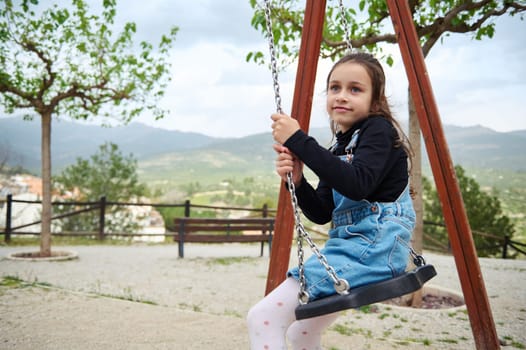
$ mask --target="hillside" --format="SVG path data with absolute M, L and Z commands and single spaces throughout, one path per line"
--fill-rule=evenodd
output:
M 112 142 L 117 144 L 123 153 L 128 154 L 132 153 L 137 159 L 144 159 L 175 150 L 182 151 L 206 146 L 218 139 L 201 134 L 173 131 L 149 127 L 138 123 L 132 123 L 126 126 L 113 127 L 111 128 L 64 121 L 54 121 L 52 125 L 52 159 L 55 172 L 72 163 L 79 157 L 86 158 L 97 152 L 99 146 L 106 142 Z M 32 121 L 25 121 L 20 118 L 1 118 L 0 123 L 1 136 L 0 141 L 0 152 L 5 152 L 6 148 L 11 154 L 8 161 L 9 165 L 20 165 L 36 173 L 40 173 L 40 123 L 39 119 Z
M 250 176 L 263 172 L 272 171 L 275 156 L 271 148 L 272 140 L 270 133 L 263 133 L 240 138 L 213 138 L 203 134 L 164 130 L 136 123 L 125 126 L 109 128 L 64 121 L 54 121 L 52 128 L 52 157 L 54 174 L 75 161 L 77 157 L 87 158 L 96 152 L 99 145 L 108 142 L 116 143 L 124 154 L 133 154 L 139 161 L 141 172 L 148 178 L 157 178 L 179 176 L 192 178 L 204 176 L 225 175 L 230 173 Z M 454 164 L 459 164 L 466 168 L 487 169 L 501 169 L 521 172 L 526 171 L 526 157 L 523 152 L 526 147 L 526 130 L 503 133 L 479 126 L 471 127 L 459 127 L 446 125 L 444 129 Z M 20 118 L 1 118 L 0 123 L 1 136 L 0 143 L 0 154 L 9 152 L 8 165 L 20 165 L 38 174 L 40 170 L 40 121 L 24 121 Z M 311 130 L 311 134 L 315 136 L 322 145 L 328 145 L 332 137 L 326 128 Z M 424 165 L 428 164 L 425 156 Z
M 179 200 L 197 192 L 203 196 L 199 200 L 206 203 L 214 200 L 211 196 L 227 191 L 227 187 L 236 191 L 239 195 L 227 194 L 229 202 L 241 200 L 239 194 L 250 194 L 254 202 L 272 203 L 279 188 L 279 179 L 274 170 L 275 155 L 271 146 L 273 142 L 270 132 L 239 138 L 214 138 L 202 134 L 163 130 L 136 123 L 125 126 L 109 128 L 63 121 L 52 123 L 52 151 L 53 173 L 57 174 L 66 166 L 75 162 L 78 157 L 86 159 L 97 152 L 98 146 L 106 142 L 114 142 L 125 155 L 132 154 L 138 160 L 140 181 L 162 194 L 163 200 L 170 201 Z M 504 212 L 512 218 L 520 235 L 526 235 L 526 224 L 524 220 L 526 189 L 524 185 L 526 181 L 526 130 L 503 133 L 482 127 L 459 127 L 447 125 L 444 129 L 454 164 L 461 164 L 470 176 L 474 177 L 481 186 L 489 191 L 496 190 Z M 36 174 L 40 174 L 40 123 L 24 121 L 19 118 L 0 118 L 0 162 L 7 158 L 10 166 L 20 165 Z M 326 128 L 312 129 L 311 134 L 323 145 L 329 145 L 332 136 Z M 423 172 L 428 178 L 432 174 L 425 154 Z M 306 171 L 307 178 L 314 179 L 310 173 Z M 224 197 L 219 196 L 215 200 L 224 201 Z M 238 206 L 244 203 L 233 202 Z
M 511 132 L 497 132 L 491 129 L 479 126 L 475 127 L 466 127 L 444 126 L 444 130 L 454 164 L 459 164 L 466 168 L 506 169 L 511 170 L 526 171 L 526 157 L 524 153 L 524 148 L 526 145 L 526 130 L 515 131 Z

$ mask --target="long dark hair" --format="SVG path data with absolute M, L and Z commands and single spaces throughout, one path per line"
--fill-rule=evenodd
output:
M 414 153 L 408 138 L 402 129 L 400 125 L 393 115 L 386 96 L 385 91 L 386 80 L 384 71 L 379 61 L 372 54 L 361 52 L 354 52 L 344 56 L 333 65 L 327 77 L 327 89 L 328 89 L 330 78 L 335 68 L 340 65 L 345 63 L 352 62 L 361 65 L 367 71 L 372 83 L 372 92 L 371 109 L 368 115 L 378 115 L 383 117 L 391 123 L 395 129 L 398 135 L 395 141 L 395 147 L 403 147 L 409 159 L 409 171 L 411 171 L 412 158 Z M 335 122 L 331 120 L 330 125 L 333 134 L 337 134 L 338 128 Z

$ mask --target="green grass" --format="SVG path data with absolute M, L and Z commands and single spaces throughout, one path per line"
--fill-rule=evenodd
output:
M 337 324 L 332 327 L 332 328 L 334 331 L 342 335 L 349 336 L 353 335 L 352 334 L 352 332 L 350 328 L 345 326 L 341 324 Z
M 15 276 L 11 276 L 7 275 L 9 276 L 3 276 L 1 280 L 0 281 L 0 286 L 4 287 L 13 288 L 24 288 L 30 285 L 21 279 Z
M 141 303 L 151 305 L 159 305 L 156 302 L 139 298 L 134 296 L 130 293 L 126 293 L 125 295 L 112 294 L 100 293 L 101 294 L 96 294 L 99 296 L 112 299 L 115 299 L 127 301 Z
M 50 289 L 54 289 L 65 290 L 60 287 L 57 287 L 49 283 L 45 282 L 40 282 L 36 281 L 36 280 L 32 282 L 26 281 L 16 276 L 7 275 L 0 278 L 0 287 L 15 289 L 27 288 L 31 287 L 35 288 L 39 288 L 47 290 Z M 116 299 L 147 304 L 150 305 L 157 305 L 157 303 L 153 301 L 142 299 L 134 296 L 131 288 L 126 288 L 121 295 L 116 294 L 96 293 L 92 293 L 101 297 Z
M 107 238 L 103 240 L 84 236 L 74 237 L 62 237 L 52 236 L 52 246 L 68 246 L 77 245 L 84 246 L 99 245 L 122 246 L 130 246 L 138 243 L 133 241 L 130 239 L 123 239 Z M 40 243 L 40 237 L 37 235 L 33 236 L 23 236 L 25 237 L 17 236 L 11 237 L 11 241 L 6 244 L 2 237 L 0 242 L 0 246 L 38 246 Z M 162 244 L 174 244 L 170 241 L 165 242 L 153 243 L 146 243 L 149 244 L 155 245 Z
M 525 344 L 516 341 L 510 336 L 504 336 L 503 338 L 505 341 L 507 345 L 511 346 L 516 349 L 526 349 L 526 348 Z
M 203 311 L 201 306 L 193 304 L 181 303 L 178 304 L 178 305 L 181 309 L 186 310 L 190 310 L 194 312 L 201 312 Z
M 256 262 L 255 258 L 247 257 L 221 257 L 219 258 L 213 258 L 207 259 L 206 264 L 210 266 L 211 265 L 222 265 L 226 266 L 236 264 L 250 262 Z
M 342 335 L 346 336 L 350 336 L 355 334 L 359 334 L 364 336 L 367 338 L 372 338 L 373 336 L 372 331 L 368 329 L 360 328 L 352 328 L 340 323 L 337 323 L 331 327 L 331 331 L 332 330 Z

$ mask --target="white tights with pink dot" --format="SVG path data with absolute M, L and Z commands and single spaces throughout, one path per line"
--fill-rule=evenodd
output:
M 293 350 L 308 350 L 321 349 L 321 336 L 323 331 L 338 318 L 339 313 L 334 313 L 313 318 L 296 321 L 294 312 L 298 304 L 298 299 L 299 283 L 293 278 L 288 278 L 259 302 L 251 308 L 247 316 L 247 320 L 251 349 L 254 350 L 277 350 L 288 349 L 287 344 L 287 339 Z

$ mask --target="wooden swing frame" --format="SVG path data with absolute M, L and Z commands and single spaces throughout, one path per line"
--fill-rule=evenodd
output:
M 501 348 L 497 334 L 475 247 L 460 190 L 449 151 L 418 38 L 407 2 L 402 0 L 386 0 L 396 34 L 420 125 L 442 207 L 446 225 L 470 320 L 472 331 L 477 349 L 493 350 Z M 306 0 L 303 28 L 291 115 L 298 121 L 302 130 L 308 133 L 314 87 L 320 49 L 326 4 L 326 0 Z M 284 186 L 280 186 L 280 190 L 276 217 L 275 232 L 269 266 L 266 289 L 267 295 L 284 280 L 289 263 L 294 227 L 293 213 L 288 192 Z

